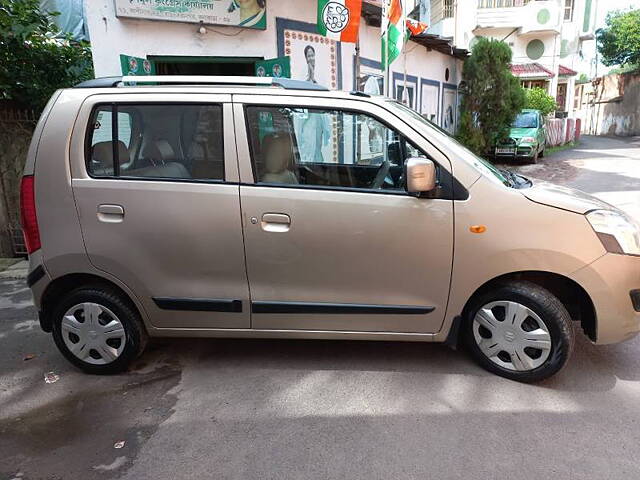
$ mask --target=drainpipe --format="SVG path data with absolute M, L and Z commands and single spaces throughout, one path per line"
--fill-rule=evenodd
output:
M 453 46 L 455 47 L 459 45 L 460 43 L 458 40 L 458 1 L 454 0 L 453 8 L 454 26 L 454 33 Z

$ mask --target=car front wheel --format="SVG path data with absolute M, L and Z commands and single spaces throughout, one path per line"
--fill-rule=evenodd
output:
M 558 372 L 565 364 L 573 350 L 574 340 L 572 321 L 564 305 L 546 289 L 529 282 L 519 281 L 505 284 L 477 298 L 470 309 L 464 327 L 465 342 L 473 358 L 486 369 L 503 377 L 522 382 L 536 382 L 547 378 Z

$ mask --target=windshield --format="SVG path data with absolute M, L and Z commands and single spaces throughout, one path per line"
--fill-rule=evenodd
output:
M 537 121 L 537 112 L 524 112 L 519 114 L 518 114 L 515 120 L 512 125 L 513 128 L 538 128 Z
M 469 162 L 478 170 L 485 175 L 496 179 L 506 186 L 510 186 L 512 184 L 501 171 L 492 164 L 478 156 L 461 144 L 448 132 L 432 122 L 423 117 L 417 112 L 401 103 L 390 99 L 388 103 L 391 107 L 399 110 L 408 115 L 422 126 L 427 128 L 430 134 L 441 137 L 449 143 L 454 142 L 454 146 L 463 151 L 467 155 L 461 155 L 461 157 Z

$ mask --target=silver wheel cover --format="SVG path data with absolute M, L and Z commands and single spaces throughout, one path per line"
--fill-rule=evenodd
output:
M 126 337 L 125 330 L 121 322 L 113 312 L 104 306 L 96 303 L 87 302 L 72 306 L 64 315 L 61 324 L 61 332 L 64 343 L 72 354 L 84 362 L 97 365 L 105 365 L 113 362 L 121 355 L 125 347 Z
M 511 301 L 495 301 L 487 304 L 480 308 L 473 319 L 473 333 L 475 341 L 481 351 L 489 360 L 503 368 L 514 371 L 523 372 L 532 370 L 543 364 L 549 357 L 552 345 L 551 338 L 548 328 L 539 316 L 529 308 L 519 303 Z

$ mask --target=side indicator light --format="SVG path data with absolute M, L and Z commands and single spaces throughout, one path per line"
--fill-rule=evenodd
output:
M 470 232 L 479 234 L 484 233 L 487 229 L 488 228 L 484 225 L 473 225 L 469 227 Z

